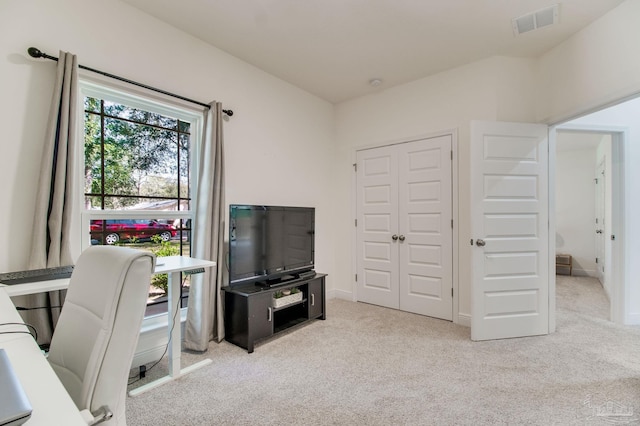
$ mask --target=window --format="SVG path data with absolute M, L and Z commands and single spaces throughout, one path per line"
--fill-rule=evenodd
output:
M 199 116 L 194 113 L 97 85 L 88 83 L 81 85 L 84 96 L 83 197 L 83 246 L 100 244 L 129 246 L 154 252 L 157 256 L 190 255 L 193 183 L 192 179 L 195 161 L 192 157 L 192 142 L 199 123 Z M 167 275 L 154 275 L 151 280 L 146 317 L 167 312 Z M 187 276 L 181 300 L 181 308 L 187 305 L 189 280 Z

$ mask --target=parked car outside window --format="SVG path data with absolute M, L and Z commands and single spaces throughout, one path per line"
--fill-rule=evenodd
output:
M 120 241 L 149 241 L 154 235 L 158 235 L 163 241 L 168 241 L 177 235 L 177 230 L 173 225 L 161 223 L 155 220 L 141 219 L 116 219 L 112 220 L 92 220 L 90 224 L 91 239 L 94 244 L 98 244 L 102 243 L 110 245 L 114 244 Z

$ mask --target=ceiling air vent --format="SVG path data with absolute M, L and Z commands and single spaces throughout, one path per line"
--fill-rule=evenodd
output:
M 555 24 L 558 22 L 558 15 L 559 5 L 557 4 L 547 8 L 512 19 L 513 30 L 515 35 L 519 35 L 527 32 L 541 28 Z

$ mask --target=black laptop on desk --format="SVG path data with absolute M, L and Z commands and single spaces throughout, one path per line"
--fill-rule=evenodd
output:
M 15 373 L 5 350 L 0 348 L 0 426 L 16 426 L 21 425 L 27 421 L 30 417 L 32 412 L 32 408 L 28 399 Z

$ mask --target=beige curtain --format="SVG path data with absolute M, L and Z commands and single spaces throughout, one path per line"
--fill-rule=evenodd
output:
M 224 248 L 225 200 L 222 104 L 214 101 L 205 115 L 204 135 L 198 156 L 199 164 L 192 253 L 193 257 L 215 261 L 217 265 L 213 268 L 206 268 L 204 274 L 193 275 L 190 288 L 187 320 L 185 328 L 185 348 L 200 351 L 207 350 L 209 341 L 214 340 L 221 342 L 224 338 L 224 316 L 221 289 L 224 278 Z
M 72 265 L 70 242 L 71 213 L 73 206 L 73 197 L 75 181 L 75 157 L 77 140 L 78 63 L 75 55 L 60 51 L 57 67 L 57 73 L 45 138 L 35 210 L 33 233 L 29 269 Z M 58 307 L 63 303 L 64 292 L 56 291 L 25 296 L 14 299 L 15 305 L 33 309 L 22 312 L 24 320 L 33 325 L 38 330 L 38 344 L 49 344 L 60 311 Z

